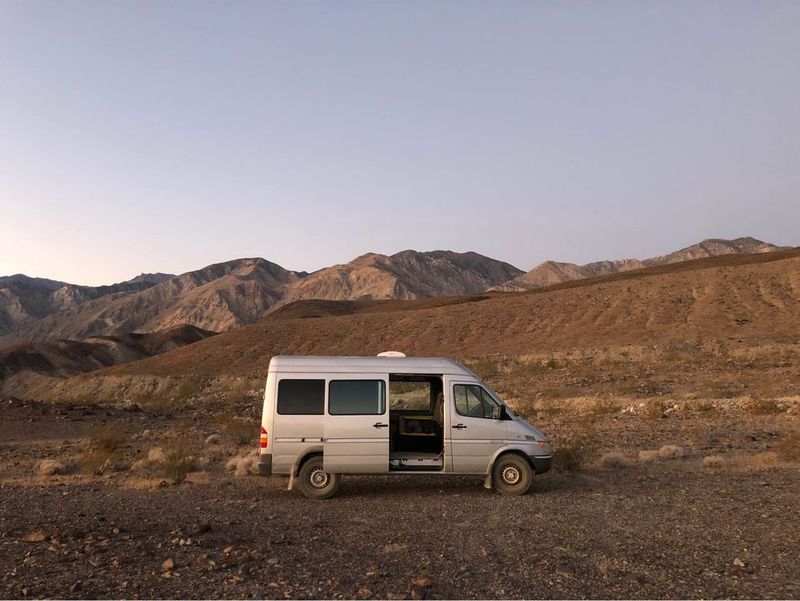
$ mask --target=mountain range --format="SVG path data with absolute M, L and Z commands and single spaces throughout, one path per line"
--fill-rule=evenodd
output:
M 732 254 L 751 254 L 781 250 L 789 247 L 781 247 L 749 237 L 743 237 L 732 240 L 718 239 L 708 239 L 665 255 L 641 260 L 637 259 L 607 260 L 582 265 L 552 261 L 543 262 L 524 274 L 500 285 L 492 287 L 490 291 L 516 292 L 576 280 L 640 269 L 651 266 L 672 264 L 702 258 Z
M 221 332 L 254 322 L 264 315 L 297 301 L 313 299 L 340 301 L 408 300 L 442 296 L 474 295 L 490 291 L 520 291 L 575 280 L 712 256 L 757 253 L 778 250 L 777 246 L 751 238 L 740 238 L 733 240 L 707 240 L 661 257 L 605 261 L 581 265 L 548 261 L 526 273 L 510 264 L 472 252 L 460 253 L 441 250 L 425 252 L 407 250 L 391 255 L 368 253 L 347 263 L 324 268 L 312 273 L 288 270 L 262 258 L 237 259 L 178 275 L 162 274 L 143 274 L 125 282 L 99 287 L 82 286 L 19 274 L 0 278 L 0 348 L 33 341 L 78 340 L 99 336 L 117 336 L 133 332 L 154 332 L 171 329 L 187 324 L 210 332 Z

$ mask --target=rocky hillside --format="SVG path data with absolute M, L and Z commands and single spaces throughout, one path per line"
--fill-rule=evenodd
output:
M 51 381 L 98 369 L 158 355 L 210 337 L 215 333 L 184 324 L 168 330 L 144 334 L 129 333 L 116 336 L 89 337 L 84 340 L 67 340 L 27 343 L 0 350 L 0 391 L 6 394 L 13 394 L 25 389 L 33 383 L 44 385 Z
M 286 270 L 275 264 L 260 258 L 236 260 L 213 265 L 177 276 L 142 290 L 113 294 L 65 308 L 31 323 L 0 340 L 4 344 L 51 339 L 83 339 L 90 336 L 134 332 L 151 332 L 168 329 L 187 323 L 206 330 L 219 331 L 254 321 L 282 296 L 286 286 L 300 279 L 302 274 Z
M 130 280 L 112 285 L 94 287 L 77 285 L 41 278 L 33 278 L 22 274 L 0 277 L 0 337 L 8 334 L 22 325 L 83 303 L 113 294 L 136 292 L 147 289 L 173 277 L 169 274 L 155 273 L 157 274 L 142 274 Z
M 255 321 L 270 310 L 299 299 L 355 300 L 360 299 L 407 299 L 477 293 L 523 273 L 509 264 L 474 253 L 457 253 L 449 251 L 418 252 L 409 250 L 390 256 L 374 254 L 365 255 L 345 264 L 323 269 L 312 274 L 291 271 L 261 258 L 241 259 L 213 265 L 156 283 L 145 279 L 110 288 L 103 294 L 91 289 L 92 297 L 83 297 L 58 305 L 54 300 L 77 288 L 63 283 L 46 281 L 37 286 L 27 285 L 31 293 L 26 295 L 19 282 L 15 283 L 14 303 L 8 302 L 6 314 L 14 315 L 0 338 L 0 347 L 31 341 L 62 339 L 82 339 L 90 336 L 163 330 L 187 323 L 210 331 L 223 331 Z M 28 311 L 18 311 L 12 307 L 26 304 L 30 307 Z
M 753 357 L 762 356 L 782 367 L 765 383 L 783 391 L 796 390 L 797 372 L 794 358 L 800 324 L 800 248 L 772 253 L 723 256 L 659 266 L 560 284 L 520 294 L 452 298 L 438 305 L 430 299 L 407 301 L 342 302 L 338 310 L 330 306 L 336 301 L 301 301 L 298 305 L 306 310 L 290 311 L 292 304 L 249 325 L 159 356 L 82 375 L 46 387 L 29 387 L 28 394 L 34 397 L 67 399 L 86 394 L 95 398 L 169 397 L 189 385 L 216 399 L 249 382 L 255 391 L 263 383 L 270 357 L 277 354 L 370 355 L 386 350 L 398 350 L 417 356 L 447 356 L 471 362 L 476 358 L 502 360 L 515 357 L 531 367 L 521 377 L 538 391 L 553 374 L 565 376 L 579 395 L 584 377 L 600 381 L 614 368 L 614 357 L 630 357 L 643 353 L 660 353 L 650 368 L 643 364 L 627 376 L 634 395 L 651 369 L 668 370 L 670 364 L 681 368 L 675 373 L 660 373 L 658 386 L 671 387 L 670 381 L 689 369 L 710 389 L 736 387 L 741 375 L 725 363 L 738 360 L 750 379 L 763 379 Z M 563 372 L 550 360 L 539 366 L 537 361 L 569 355 L 584 358 L 595 352 L 602 362 L 583 371 Z M 705 361 L 713 355 L 720 363 L 721 373 L 703 376 Z
M 733 254 L 752 254 L 780 250 L 784 248 L 749 237 L 731 240 L 717 239 L 709 239 L 666 255 L 640 260 L 636 259 L 608 260 L 581 265 L 551 261 L 547 261 L 538 265 L 526 273 L 514 279 L 489 289 L 491 291 L 513 292 L 532 289 L 564 282 L 640 269 L 644 267 L 669 264 L 703 258 Z
M 462 253 L 443 251 L 420 252 L 408 250 L 389 256 L 371 253 L 359 257 L 348 263 L 329 267 L 316 272 L 289 288 L 286 295 L 275 307 L 303 299 L 351 300 L 366 299 L 372 300 L 393 299 L 405 300 L 439 296 L 448 296 L 480 293 L 489 287 L 521 275 L 522 271 L 511 265 L 472 252 Z

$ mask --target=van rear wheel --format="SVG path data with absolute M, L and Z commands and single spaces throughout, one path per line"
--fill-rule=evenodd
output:
M 528 461 L 522 457 L 513 453 L 508 453 L 498 458 L 493 467 L 492 480 L 494 488 L 501 494 L 515 496 L 525 494 L 530 487 L 533 477 L 533 473 L 530 465 Z
M 341 479 L 340 474 L 332 474 L 324 471 L 323 466 L 323 458 L 320 456 L 315 456 L 306 461 L 300 469 L 298 476 L 298 482 L 300 490 L 306 497 L 320 499 L 326 499 L 332 497 L 337 491 L 339 487 Z

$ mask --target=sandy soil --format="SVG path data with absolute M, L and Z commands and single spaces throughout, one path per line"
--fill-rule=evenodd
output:
M 267 598 L 586 598 L 735 598 L 800 598 L 797 546 L 800 535 L 800 466 L 775 458 L 770 450 L 798 427 L 796 415 L 751 416 L 728 411 L 683 412 L 653 421 L 617 412 L 596 416 L 590 432 L 605 450 L 618 450 L 633 460 L 627 468 L 608 469 L 591 462 L 580 474 L 555 471 L 537 478 L 529 495 L 511 499 L 483 489 L 481 477 L 347 477 L 336 498 L 319 503 L 285 490 L 284 478 L 235 477 L 213 462 L 179 486 L 156 475 L 130 470 L 130 463 L 177 431 L 191 434 L 203 454 L 205 436 L 218 429 L 213 417 L 198 411 L 167 415 L 91 407 L 74 408 L 15 402 L 4 404 L 0 433 L 0 597 Z M 80 464 L 87 437 L 103 422 L 116 424 L 131 437 L 122 447 L 120 466 L 97 476 Z M 637 452 L 670 443 L 680 445 L 686 454 L 678 459 L 637 462 Z M 556 438 L 578 428 L 578 422 L 563 415 L 542 417 L 539 423 Z M 33 474 L 38 460 L 59 458 L 70 473 L 48 476 Z M 722 455 L 722 467 L 703 467 L 703 457 Z M 225 446 L 227 455 L 247 451 Z

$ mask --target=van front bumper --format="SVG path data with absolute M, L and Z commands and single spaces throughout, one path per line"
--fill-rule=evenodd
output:
M 272 454 L 260 454 L 258 468 L 259 466 L 259 475 L 264 476 L 272 476 Z
M 550 470 L 552 465 L 552 455 L 545 456 L 528 456 L 534 469 L 535 474 L 541 474 L 546 472 Z

